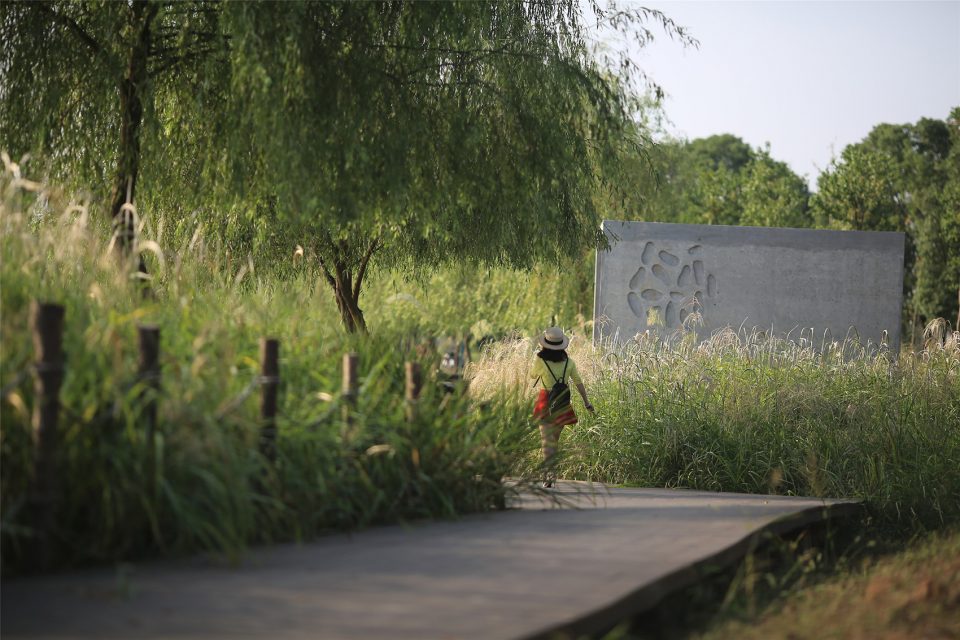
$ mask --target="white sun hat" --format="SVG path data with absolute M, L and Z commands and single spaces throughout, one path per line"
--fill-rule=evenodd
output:
M 555 350 L 564 350 L 569 344 L 569 337 L 564 334 L 561 328 L 557 327 L 549 327 L 539 337 L 538 342 L 544 349 Z

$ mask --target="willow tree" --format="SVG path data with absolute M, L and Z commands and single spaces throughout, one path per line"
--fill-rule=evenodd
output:
M 638 70 L 627 64 L 615 67 L 619 76 L 590 53 L 588 28 L 579 1 L 538 2 L 230 4 L 222 15 L 231 45 L 228 151 L 218 156 L 220 173 L 259 202 L 275 199 L 275 224 L 289 241 L 310 248 L 334 294 L 347 330 L 366 329 L 358 299 L 371 262 L 415 272 L 446 262 L 520 267 L 580 254 L 585 246 L 597 244 L 600 213 L 594 200 L 608 178 L 603 165 L 615 159 L 637 105 L 633 97 Z M 647 19 L 685 40 L 685 34 L 660 13 L 642 10 L 598 14 L 601 21 L 646 40 L 651 34 L 642 24 Z
M 207 216 L 245 215 L 285 247 L 306 246 L 334 294 L 347 330 L 366 330 L 358 300 L 372 261 L 389 268 L 423 271 L 445 262 L 522 267 L 575 255 L 601 241 L 596 194 L 618 189 L 607 169 L 616 160 L 638 106 L 634 97 L 642 72 L 625 57 L 609 65 L 595 57 L 590 46 L 594 16 L 608 30 L 634 36 L 641 46 L 653 36 L 649 23 L 686 42 L 690 38 L 661 13 L 640 8 L 627 11 L 584 8 L 579 1 L 423 3 L 234 2 L 186 4 L 135 0 L 121 3 L 3 4 L 0 75 L 4 89 L 0 125 L 22 147 L 39 148 L 61 165 L 85 166 L 82 179 L 95 179 L 109 157 L 115 164 L 110 212 L 115 215 L 129 185 L 141 182 L 141 191 L 172 207 L 174 196 L 202 204 Z M 49 41 L 62 41 L 67 48 L 49 47 Z
M 0 5 L 0 145 L 16 157 L 32 153 L 44 171 L 59 181 L 92 191 L 96 202 L 106 211 L 118 231 L 118 247 L 128 249 L 133 234 L 132 217 L 123 215 L 125 203 L 134 201 L 144 156 L 153 154 L 167 162 L 174 158 L 156 143 L 158 130 L 167 123 L 157 116 L 156 105 L 174 95 L 184 95 L 197 83 L 204 65 L 220 60 L 227 43 L 218 26 L 219 5 L 211 1 L 161 2 L 134 0 L 127 2 L 73 2 L 66 0 L 41 0 L 33 2 L 5 2 Z

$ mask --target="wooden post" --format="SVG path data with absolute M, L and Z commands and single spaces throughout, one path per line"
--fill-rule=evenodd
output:
M 141 397 L 144 399 L 143 414 L 146 424 L 146 443 L 148 454 L 148 473 L 152 480 L 155 460 L 154 444 L 158 409 L 158 394 L 160 386 L 160 369 L 159 365 L 160 333 L 159 327 L 151 325 L 139 325 L 138 329 L 139 345 L 139 357 L 138 376 L 145 388 Z
M 65 308 L 60 305 L 32 301 L 30 314 L 35 356 L 35 396 L 32 423 L 35 448 L 33 484 L 30 498 L 32 522 L 37 534 L 36 558 L 40 568 L 49 566 L 52 558 L 51 539 L 55 522 L 54 511 L 59 479 L 56 464 L 56 453 L 58 442 L 59 393 L 64 376 L 63 357 L 63 337 Z
M 419 362 L 405 362 L 405 372 L 406 384 L 405 388 L 406 416 L 408 421 L 412 422 L 416 416 L 416 404 L 419 399 L 422 385 L 421 368 Z
M 279 340 L 271 338 L 261 338 L 260 345 L 261 373 L 260 379 L 261 393 L 261 420 L 260 447 L 261 453 L 272 463 L 276 457 L 276 417 L 278 401 L 279 371 Z
M 352 414 L 356 404 L 358 391 L 358 364 L 359 358 L 358 354 L 350 352 L 343 355 L 342 386 L 342 394 L 343 400 L 342 415 L 344 428 L 348 427 L 353 424 L 353 418 Z

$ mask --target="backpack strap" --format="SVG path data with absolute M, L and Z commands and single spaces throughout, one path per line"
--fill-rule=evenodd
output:
M 555 383 L 560 383 L 564 379 L 569 361 L 569 356 L 564 362 L 564 368 L 562 373 L 559 378 L 555 375 L 549 365 L 545 360 L 544 365 L 550 374 L 554 379 Z

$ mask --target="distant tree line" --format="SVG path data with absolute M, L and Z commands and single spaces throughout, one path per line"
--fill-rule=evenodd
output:
M 904 300 L 904 322 L 912 329 L 936 318 L 946 318 L 956 327 L 960 289 L 960 106 L 944 120 L 924 118 L 913 124 L 879 124 L 861 141 L 846 147 L 817 178 L 817 192 L 811 193 L 805 180 L 783 163 L 771 158 L 769 148 L 755 149 L 734 135 L 725 134 L 689 141 L 667 140 L 645 155 L 624 158 L 622 179 L 630 183 L 634 195 L 629 200 L 609 204 L 612 211 L 629 206 L 631 217 L 663 222 L 889 231 L 906 233 Z

